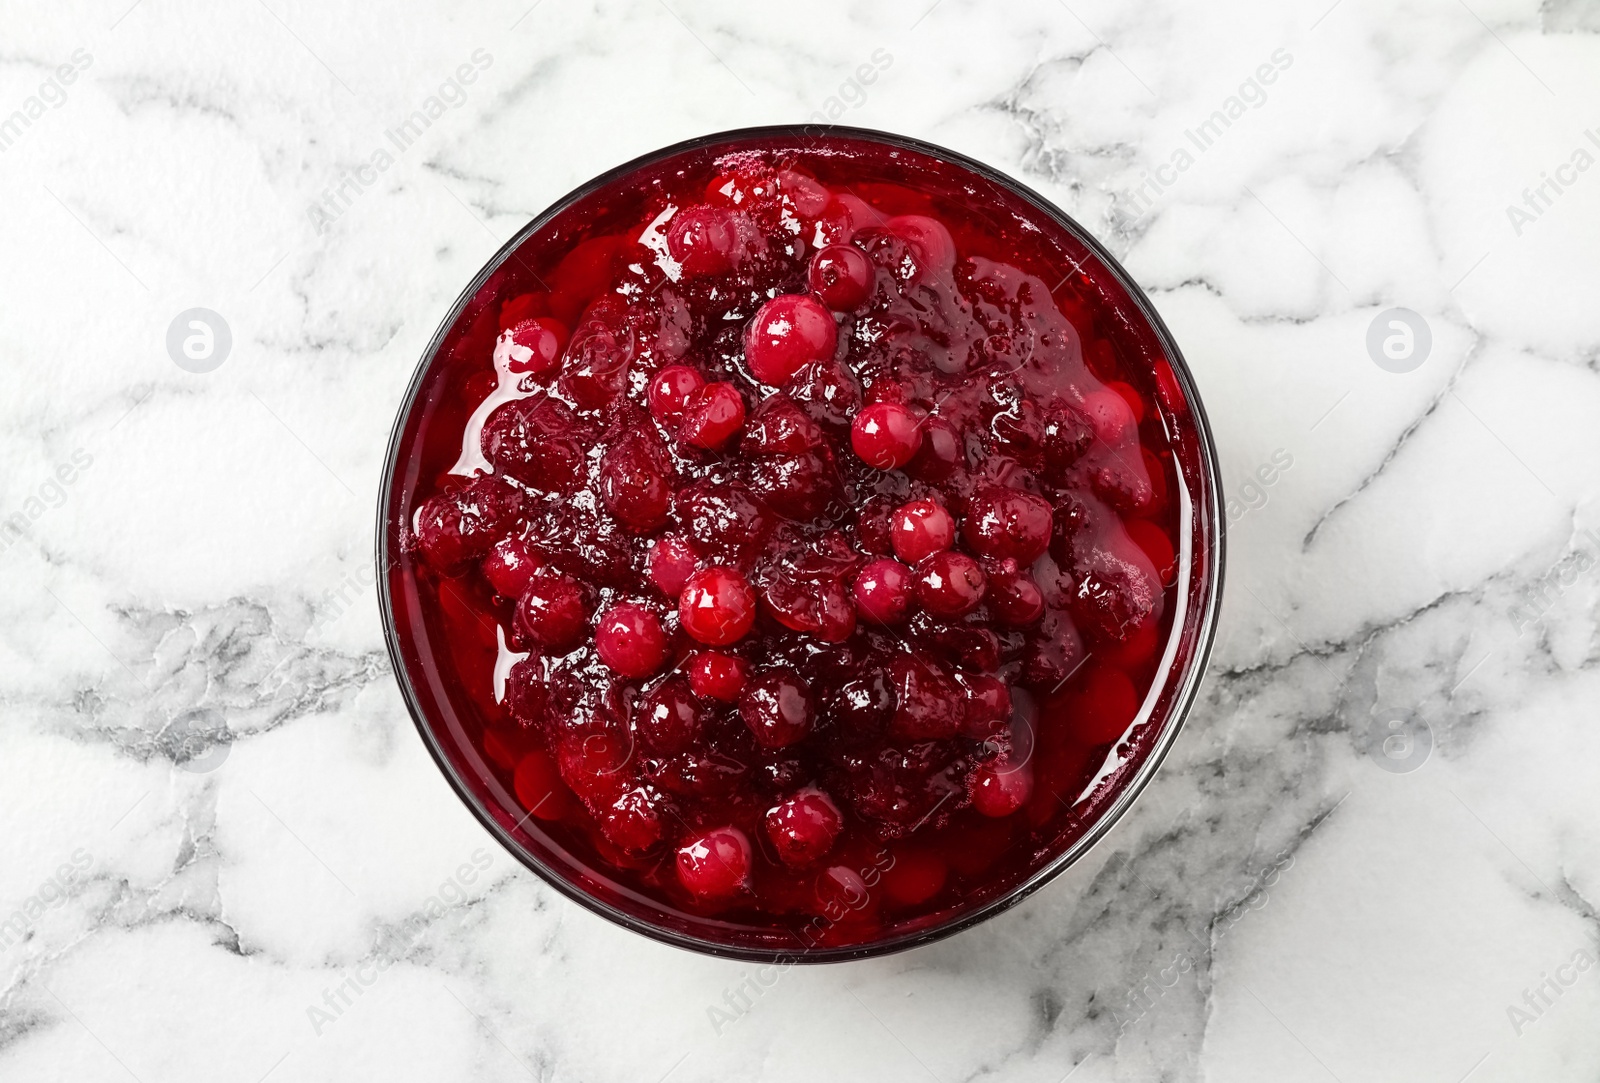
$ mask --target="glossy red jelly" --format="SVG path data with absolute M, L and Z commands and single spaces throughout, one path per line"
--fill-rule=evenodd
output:
M 1176 350 L 1115 264 L 1036 198 L 945 152 L 866 132 L 813 137 L 775 130 L 716 137 L 654 156 L 592 185 L 531 225 L 463 300 L 421 369 L 393 447 L 383 537 L 392 646 L 414 713 L 451 779 L 500 836 L 560 888 L 624 923 L 689 947 L 755 957 L 830 958 L 913 944 L 993 911 L 1082 852 L 1153 771 L 1199 678 L 1217 595 L 1219 543 L 1210 443 Z

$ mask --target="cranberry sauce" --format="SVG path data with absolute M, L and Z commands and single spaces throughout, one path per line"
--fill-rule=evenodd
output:
M 948 163 L 861 137 L 824 141 L 752 139 L 658 160 L 580 197 L 522 243 L 470 300 L 430 366 L 401 437 L 390 581 L 406 666 L 451 761 L 499 822 L 570 884 L 635 917 L 710 941 L 791 949 L 873 942 L 936 926 L 1021 884 L 1089 829 L 1163 724 L 1131 725 L 1184 653 L 1183 614 L 1206 554 L 1190 542 L 1194 418 L 1150 323 L 1103 263 L 1064 228 L 1010 191 Z

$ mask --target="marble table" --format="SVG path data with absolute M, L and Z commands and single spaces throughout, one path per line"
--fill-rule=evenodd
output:
M 890 1080 L 1553 1081 L 1593 1079 L 1600 1064 L 1600 739 L 1596 628 L 1600 576 L 1600 10 L 1592 0 L 1312 0 L 822 3 L 761 16 L 736 3 L 341 3 L 87 0 L 4 14 L 0 101 L 3 310 L 0 331 L 0 1078 L 8 1080 Z M 419 742 L 386 665 L 369 566 L 378 469 L 393 411 L 421 351 L 456 292 L 503 240 L 559 194 L 628 157 L 704 131 L 808 119 L 898 130 L 972 154 L 1040 189 L 1097 234 L 1144 284 L 1188 353 L 1217 431 L 1229 501 L 1230 564 L 1219 644 L 1198 707 L 1155 783 L 1091 856 L 1013 911 L 943 943 L 876 962 L 773 972 L 655 946 L 564 901 L 498 848 L 453 796 Z

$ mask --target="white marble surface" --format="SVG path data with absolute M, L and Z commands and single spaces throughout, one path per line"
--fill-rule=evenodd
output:
M 1600 600 L 1600 167 L 1555 171 L 1600 139 L 1600 5 L 1584 0 L 1240 0 L 1205 6 L 1175 0 L 807 5 L 762 18 L 737 3 L 357 3 L 106 1 L 5 7 L 0 48 L 0 120 L 44 96 L 1 143 L 0 517 L 25 516 L 0 563 L 0 1080 L 890 1080 L 1559 1081 L 1596 1078 L 1600 968 L 1562 969 L 1600 956 L 1600 798 L 1596 608 Z M 1043 190 L 1102 237 L 1151 291 L 1198 372 L 1236 502 L 1223 628 L 1200 706 L 1151 790 L 1091 857 L 1009 914 L 936 946 L 872 963 L 787 971 L 719 1033 L 708 1015 L 753 969 L 656 947 L 560 900 L 495 845 L 456 800 L 422 749 L 386 668 L 368 567 L 380 459 L 396 402 L 440 315 L 473 272 L 528 216 L 595 172 L 683 136 L 829 110 L 840 120 L 918 135 L 982 157 Z M 313 207 L 480 48 L 491 61 L 430 129 L 319 230 Z M 1281 70 L 1188 168 L 1137 200 L 1139 184 L 1276 52 Z M 164 345 L 173 316 L 196 306 L 224 315 L 234 344 L 215 372 L 181 370 Z M 1433 349 L 1413 372 L 1385 372 L 1364 344 L 1375 315 L 1400 305 L 1423 315 Z M 1382 770 L 1372 730 L 1392 712 L 1410 713 L 1433 747 L 1417 770 Z M 1570 178 L 1530 222 L 1508 215 L 1546 176 Z M 893 60 L 871 86 L 848 83 L 879 49 Z M 334 988 L 354 976 L 372 983 L 333 1016 Z M 1293 465 L 1246 484 L 1280 449 Z M 40 91 L 77 54 L 74 83 Z

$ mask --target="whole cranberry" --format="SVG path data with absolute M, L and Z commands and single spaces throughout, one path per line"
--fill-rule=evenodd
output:
M 888 725 L 896 707 L 897 695 L 888 675 L 880 668 L 873 668 L 833 690 L 830 701 L 830 712 L 835 722 L 832 736 L 844 747 L 857 747 L 877 741 Z
M 1066 480 L 1068 469 L 1082 457 L 1094 440 L 1095 430 L 1085 416 L 1065 403 L 1055 403 L 1047 413 L 1043 437 L 1044 474 L 1051 482 L 1060 483 Z
M 559 385 L 572 400 L 585 410 L 597 410 L 612 402 L 622 391 L 634 350 L 632 334 L 626 323 L 626 315 L 607 298 L 591 307 L 591 312 L 578 326 L 566 350 Z
M 789 395 L 779 392 L 764 399 L 751 414 L 739 449 L 746 455 L 802 454 L 818 448 L 824 443 L 824 435 L 818 423 L 797 405 Z
M 944 550 L 929 557 L 916 567 L 917 596 L 923 607 L 931 613 L 947 617 L 959 616 L 971 611 L 983 600 L 986 587 L 986 577 L 977 561 L 963 553 Z
M 813 886 L 816 907 L 825 915 L 836 919 L 839 924 L 825 927 L 824 934 L 837 934 L 839 929 L 853 924 L 864 925 L 872 920 L 876 903 L 872 891 L 867 884 L 861 870 L 847 865 L 835 865 L 823 869 L 816 875 Z
M 913 586 L 911 572 L 906 566 L 895 560 L 883 558 L 871 562 L 864 567 L 855 580 L 853 592 L 858 612 L 864 617 L 878 624 L 891 625 L 904 620 L 910 610 Z
M 1053 510 L 1050 504 L 1040 497 L 1010 487 L 990 486 L 981 490 L 972 498 L 963 526 L 963 537 L 975 553 L 993 560 L 1014 559 L 1019 567 L 1029 566 L 1048 549 L 1053 522 Z
M 667 246 L 672 258 L 680 264 L 685 276 L 692 278 L 723 273 L 733 268 L 738 242 L 738 231 L 731 213 L 723 208 L 702 204 L 681 210 L 668 225 L 666 235 Z
M 539 392 L 526 398 L 507 403 L 496 409 L 485 424 L 480 437 L 480 446 L 484 456 L 493 463 L 497 472 L 538 491 L 569 491 L 579 480 L 585 451 L 589 443 L 587 428 L 565 403 L 543 392 Z
M 564 654 L 576 648 L 584 639 L 588 629 L 589 611 L 583 587 L 574 580 L 560 574 L 546 574 L 533 577 L 517 603 L 515 618 L 521 628 L 540 646 L 553 653 Z
M 948 276 L 955 261 L 955 244 L 947 227 L 937 219 L 926 215 L 906 214 L 889 219 L 886 226 L 889 231 L 908 242 L 915 253 L 919 274 L 924 277 L 942 273 Z
M 746 367 L 759 382 L 774 386 L 783 386 L 796 372 L 809 363 L 832 357 L 837 342 L 837 328 L 832 315 L 817 299 L 806 295 L 786 294 L 773 298 L 760 307 L 745 330 L 744 340 Z
M 746 579 L 736 571 L 724 566 L 716 565 L 701 570 L 690 577 L 679 596 L 679 617 L 684 630 L 693 638 L 709 646 L 726 646 L 742 638 L 752 627 L 756 613 L 756 595 Z
M 687 541 L 680 536 L 669 534 L 653 540 L 647 558 L 647 575 L 655 586 L 670 597 L 676 598 L 696 569 L 697 557 Z
M 776 512 L 786 518 L 803 522 L 813 520 L 825 512 L 839 491 L 840 481 L 831 453 L 825 448 L 799 453 L 756 456 L 748 467 L 748 479 L 751 490 Z
M 672 676 L 644 696 L 634 712 L 634 724 L 646 746 L 657 753 L 671 755 L 688 750 L 700 741 L 706 724 L 706 711 L 691 693 L 690 681 L 682 676 Z
M 600 460 L 599 489 L 603 502 L 614 517 L 639 534 L 656 530 L 666 522 L 672 494 L 672 466 L 665 449 L 652 431 L 628 433 L 607 449 Z
M 693 895 L 702 899 L 728 899 L 740 893 L 747 886 L 751 864 L 751 847 L 747 836 L 737 828 L 729 826 L 708 831 L 678 849 L 676 856 L 676 865 L 680 883 Z
M 1068 717 L 1077 736 L 1086 743 L 1096 745 L 1118 739 L 1125 733 L 1138 713 L 1140 705 L 1139 692 L 1127 675 L 1120 670 L 1107 667 L 1089 667 L 1091 671 L 1080 679 L 1079 686 L 1067 698 Z
M 827 425 L 842 427 L 848 425 L 862 402 L 862 391 L 859 380 L 845 365 L 830 357 L 805 366 L 790 380 L 789 391 L 794 400 L 816 420 Z
M 808 221 L 821 215 L 832 197 L 828 189 L 814 178 L 795 170 L 780 170 L 777 174 L 778 188 L 781 194 L 787 198 L 798 216 Z
M 1087 416 L 1097 438 L 1109 447 L 1120 447 L 1137 425 L 1135 416 L 1126 399 L 1115 390 L 1108 388 L 1101 388 L 1087 394 L 1082 405 L 1083 413 Z
M 566 814 L 572 804 L 571 794 L 562 781 L 555 763 L 551 756 L 541 749 L 533 749 L 518 761 L 513 776 L 513 788 L 519 802 L 534 817 L 545 820 L 557 819 Z
M 765 825 L 768 836 L 783 863 L 792 867 L 804 867 L 817 861 L 831 850 L 843 826 L 842 815 L 833 800 L 820 789 L 809 788 L 773 807 L 766 814 Z
M 649 383 L 648 398 L 651 415 L 669 429 L 676 429 L 681 422 L 686 407 L 695 394 L 705 386 L 706 381 L 696 369 L 686 365 L 669 365 L 658 372 Z
M 866 407 L 857 414 L 851 425 L 852 447 L 857 457 L 870 466 L 885 471 L 899 469 L 910 462 L 918 450 L 922 438 L 918 415 L 909 407 L 899 402 L 878 402 Z
M 502 332 L 497 352 L 504 350 L 508 359 L 508 370 L 513 373 L 529 375 L 539 382 L 548 379 L 560 370 L 562 350 L 565 344 L 565 329 L 554 319 L 544 317 L 524 319 Z
M 944 419 L 934 416 L 923 420 L 920 446 L 905 469 L 908 474 L 923 481 L 935 483 L 945 480 L 952 474 L 963 458 L 961 438 L 954 426 Z
M 863 252 L 849 244 L 834 244 L 820 249 L 811 259 L 807 282 L 809 288 L 827 307 L 835 311 L 850 312 L 860 307 L 870 294 L 874 278 L 874 269 L 871 262 Z
M 744 660 L 718 651 L 701 651 L 694 656 L 688 667 L 689 684 L 694 694 L 702 698 L 728 703 L 737 702 L 746 685 L 749 675 L 749 666 Z
M 609 728 L 602 732 L 564 732 L 558 736 L 554 750 L 562 779 L 593 813 L 617 799 L 626 788 L 628 780 L 622 769 L 631 754 L 631 746 L 626 734 Z
M 416 511 L 413 522 L 414 534 L 427 562 L 439 571 L 451 571 L 466 561 L 483 556 L 495 542 L 506 534 L 515 518 L 520 501 L 518 492 L 495 476 L 482 476 L 463 487 L 438 494 L 423 502 Z
M 890 724 L 890 734 L 903 741 L 945 740 L 956 735 L 961 725 L 963 699 L 961 687 L 931 658 L 919 652 L 896 657 L 891 666 L 896 708 Z
M 797 677 L 782 671 L 768 671 L 752 680 L 741 696 L 738 711 L 758 743 L 768 749 L 782 748 L 797 743 L 809 734 L 815 720 L 815 707 L 808 685 Z
M 962 711 L 961 731 L 965 736 L 977 740 L 984 740 L 1004 729 L 1011 716 L 1012 700 L 1010 689 L 1004 682 L 994 676 L 980 675 L 963 675 L 961 680 L 966 693 Z
M 1031 765 L 1026 763 L 1012 768 L 1002 760 L 977 767 L 968 778 L 969 791 L 974 809 L 984 816 L 998 818 L 1013 814 L 1026 804 L 1033 791 L 1033 778 Z
M 877 495 L 868 499 L 858 512 L 855 533 L 858 546 L 865 554 L 886 555 L 892 552 L 892 519 L 895 509 L 894 501 L 889 496 Z
M 500 304 L 498 326 L 501 331 L 508 329 L 525 319 L 546 314 L 549 310 L 547 295 L 536 293 L 523 293 L 506 299 Z
M 691 396 L 684 410 L 679 430 L 679 438 L 689 444 L 707 450 L 715 450 L 727 442 L 743 425 L 746 414 L 744 401 L 737 388 L 730 382 L 716 382 L 707 385 Z
M 990 607 L 1001 622 L 1015 626 L 1026 626 L 1039 619 L 1044 612 L 1045 602 L 1042 590 L 1028 573 L 1018 570 L 1014 561 L 1007 560 L 988 574 L 988 595 Z
M 596 625 L 595 645 L 602 661 L 618 675 L 633 678 L 646 677 L 658 671 L 668 658 L 669 640 L 659 618 L 649 609 L 635 603 L 623 603 L 613 606 L 602 615 Z
M 548 701 L 548 686 L 543 677 L 541 662 L 530 656 L 515 663 L 506 676 L 504 704 L 512 718 L 521 726 L 537 726 L 544 720 Z
M 701 481 L 681 486 L 674 498 L 674 513 L 683 532 L 701 555 L 721 558 L 721 563 L 740 564 L 753 561 L 761 554 L 777 519 L 755 495 L 747 484 L 736 478 L 725 482 Z
M 505 598 L 515 599 L 521 596 L 533 576 L 543 565 L 533 554 L 524 538 L 518 535 L 512 535 L 495 543 L 484 558 L 480 567 L 485 577 L 497 593 Z
M 662 839 L 665 827 L 662 815 L 662 807 L 665 803 L 665 795 L 648 784 L 626 789 L 599 817 L 601 830 L 606 840 L 626 852 L 638 854 L 651 849 Z
M 923 498 L 906 503 L 896 510 L 891 520 L 891 540 L 895 552 L 906 564 L 915 564 L 933 554 L 950 548 L 955 539 L 955 524 L 953 518 L 943 505 L 930 498 Z
M 1122 642 L 1159 618 L 1164 602 L 1159 582 L 1141 566 L 1130 561 L 1120 561 L 1097 552 L 1087 568 L 1078 574 L 1066 601 L 1074 619 L 1087 632 L 1104 642 Z

